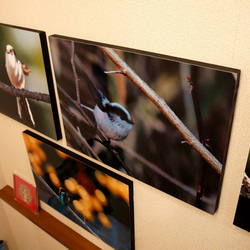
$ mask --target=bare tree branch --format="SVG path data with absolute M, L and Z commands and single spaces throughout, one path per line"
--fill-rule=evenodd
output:
M 221 173 L 222 168 L 222 164 L 204 147 L 183 123 L 175 114 L 166 103 L 163 99 L 158 96 L 149 86 L 149 85 L 140 78 L 112 49 L 100 46 L 99 47 L 107 57 L 109 57 L 118 68 L 121 72 L 137 86 L 155 105 L 165 116 L 177 129 L 184 138 L 186 143 L 187 143 L 195 149 L 218 173 Z
M 39 101 L 45 102 L 46 103 L 50 103 L 50 97 L 48 94 L 40 93 L 32 91 L 31 91 L 24 89 L 17 89 L 4 83 L 0 81 L 0 89 L 13 96 L 27 98 L 33 99 Z

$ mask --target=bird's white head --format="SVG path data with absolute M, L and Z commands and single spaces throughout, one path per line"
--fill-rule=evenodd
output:
M 6 53 L 9 54 L 13 55 L 14 53 L 14 48 L 10 45 L 6 45 Z

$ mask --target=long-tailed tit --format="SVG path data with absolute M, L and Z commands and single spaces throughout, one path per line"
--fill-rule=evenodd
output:
M 88 81 L 88 86 L 94 98 L 96 103 L 93 111 L 97 126 L 105 136 L 109 139 L 120 141 L 124 140 L 128 135 L 129 132 L 132 128 L 133 124 L 134 124 L 128 111 L 120 104 L 115 102 L 111 103 L 103 94 L 100 90 L 95 87 L 94 84 L 90 83 Z
M 8 76 L 11 83 L 15 88 L 19 89 L 23 89 L 25 86 L 25 79 L 24 75 L 25 75 L 29 76 L 31 72 L 29 68 L 24 64 L 18 60 L 17 56 L 14 49 L 11 45 L 7 45 L 6 47 L 5 60 L 5 64 Z M 34 127 L 36 125 L 35 124 L 30 108 L 29 104 L 27 99 L 22 97 L 17 97 L 17 105 L 19 117 L 27 122 L 31 122 Z

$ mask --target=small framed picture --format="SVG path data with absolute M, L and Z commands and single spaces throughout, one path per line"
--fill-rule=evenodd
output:
M 213 214 L 216 210 L 218 204 L 225 165 L 237 91 L 239 84 L 240 70 L 153 53 L 89 41 L 55 35 L 49 37 L 51 51 L 67 144 L 71 147 L 89 156 L 125 173 L 161 191 L 169 194 L 183 201 L 207 212 Z
M 47 43 L 45 32 L 3 24 L 0 24 L 0 34 L 1 38 L 0 53 L 0 112 L 17 121 L 54 139 L 61 139 L 61 132 L 56 102 L 53 81 Z
M 39 199 L 46 203 L 53 208 L 89 232 L 115 249 L 134 249 L 135 245 L 134 238 L 133 184 L 132 181 L 113 172 L 108 170 L 100 165 L 65 149 L 29 131 L 25 131 L 23 135 L 27 150 L 28 155 L 38 191 Z
M 32 212 L 37 214 L 39 211 L 38 193 L 37 190 L 35 186 L 31 184 L 18 174 L 16 173 L 13 174 L 14 190 L 14 196 L 17 201 L 32 211 Z

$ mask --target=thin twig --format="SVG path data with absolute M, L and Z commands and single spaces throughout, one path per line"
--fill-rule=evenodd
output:
M 74 41 L 71 41 L 71 63 L 74 76 L 75 83 L 76 89 L 76 93 L 77 103 L 79 104 L 81 103 L 80 98 L 79 82 L 79 80 L 76 69 L 74 59 L 75 61 L 75 54 L 74 49 L 75 51 Z
M 105 74 L 123 74 L 123 72 L 119 70 L 115 70 L 111 71 L 104 71 Z
M 196 118 L 199 137 L 200 142 L 204 145 L 205 139 L 203 128 L 204 130 L 204 128 L 202 116 L 200 105 L 198 89 L 198 86 L 196 80 L 196 73 L 197 75 L 196 69 L 195 67 L 191 67 L 191 78 L 186 77 L 190 85 L 191 89 L 191 93 L 194 107 Z
M 110 58 L 113 62 L 123 73 L 129 79 L 147 96 L 164 115 L 177 129 L 184 138 L 186 142 L 198 152 L 217 172 L 221 173 L 222 168 L 222 164 L 204 147 L 183 123 L 175 114 L 166 103 L 163 99 L 158 96 L 149 86 L 149 85 L 140 78 L 112 49 L 100 46 L 99 47 L 103 52 L 103 53 Z
M 84 118 L 84 119 L 88 124 L 89 126 L 94 128 L 96 127 L 95 125 L 83 110 L 79 107 L 82 107 L 76 103 L 78 102 L 75 102 L 67 92 L 58 84 L 57 85 L 58 91 L 62 94 L 63 94 L 66 99 L 70 101 L 73 106 L 77 109 Z
M 64 124 L 67 128 L 67 129 L 71 135 L 71 136 L 75 138 L 75 142 L 76 140 L 79 145 L 79 146 L 84 145 L 86 149 L 89 153 L 93 157 L 99 161 L 102 162 L 100 158 L 98 156 L 93 150 L 92 148 L 88 143 L 84 137 L 82 136 L 81 135 L 71 123 L 64 115 L 63 117 Z
M 190 73 L 191 77 L 187 77 L 187 79 L 190 85 L 190 90 L 193 102 L 193 104 L 195 112 L 197 126 L 199 137 L 200 142 L 206 147 L 204 132 L 204 128 L 201 110 L 200 104 L 198 87 L 197 80 L 197 68 L 193 66 L 191 66 L 191 71 Z M 202 203 L 201 204 L 202 200 L 204 186 L 205 176 L 205 168 L 207 164 L 207 163 L 202 157 L 202 165 L 200 170 L 198 174 L 197 193 L 196 196 L 196 205 L 199 209 L 200 208 Z
M 18 97 L 28 98 L 47 103 L 50 103 L 50 96 L 47 94 L 31 91 L 30 91 L 26 89 L 17 89 L 12 86 L 10 86 L 0 81 L 0 89 L 13 96 Z

